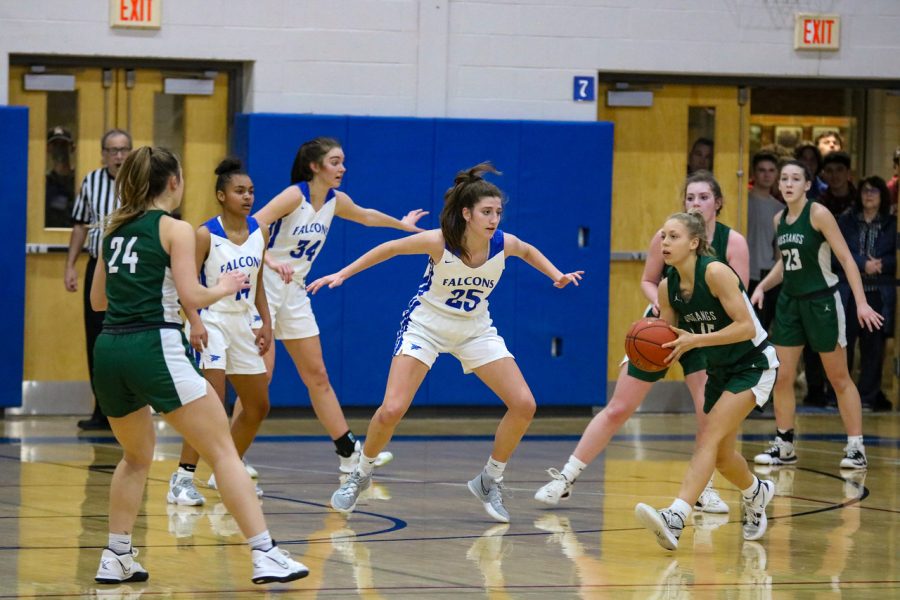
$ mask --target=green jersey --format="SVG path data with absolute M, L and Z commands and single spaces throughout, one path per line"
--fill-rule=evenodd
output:
M 102 243 L 102 254 L 107 272 L 106 291 L 108 302 L 104 325 L 120 326 L 127 325 L 181 324 L 178 299 L 170 266 L 170 257 L 160 244 L 159 221 L 167 212 L 160 210 L 150 210 L 104 237 Z
M 694 287 L 689 299 L 683 296 L 680 285 L 682 281 L 676 268 L 671 269 L 667 277 L 669 303 L 679 317 L 679 324 L 690 331 L 700 334 L 706 334 L 721 330 L 733 322 L 718 299 L 710 290 L 705 280 L 706 268 L 714 262 L 724 262 L 708 256 L 698 256 L 695 268 Z M 764 345 L 767 335 L 756 317 L 742 283 L 738 279 L 738 285 L 744 301 L 755 325 L 755 334 L 752 339 L 736 343 L 703 348 L 707 361 L 708 370 L 718 367 L 725 367 L 738 363 L 753 350 Z
M 718 259 L 727 264 L 727 253 L 728 241 L 730 236 L 731 228 L 717 221 L 715 225 L 714 233 L 710 245 Z
M 837 284 L 838 278 L 831 268 L 831 248 L 823 234 L 813 228 L 810 216 L 812 202 L 808 201 L 797 218 L 791 225 L 786 222 L 788 211 L 784 209 L 776 230 L 776 240 L 782 256 L 782 263 L 784 268 L 782 292 L 794 297 L 802 297 L 822 292 Z

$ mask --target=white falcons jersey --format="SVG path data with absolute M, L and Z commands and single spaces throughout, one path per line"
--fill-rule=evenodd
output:
M 503 232 L 497 229 L 491 239 L 488 258 L 484 264 L 476 268 L 469 267 L 457 256 L 445 248 L 441 259 L 436 263 L 430 260 L 416 299 L 421 303 L 445 315 L 469 318 L 476 317 L 487 313 L 489 296 L 499 281 L 505 267 L 504 238 Z
M 255 298 L 258 272 L 262 265 L 265 242 L 262 231 L 253 217 L 246 217 L 249 234 L 247 239 L 241 246 L 231 242 L 226 235 L 219 216 L 204 223 L 211 235 L 209 254 L 203 264 L 200 274 L 202 284 L 208 288 L 216 285 L 220 276 L 230 271 L 239 270 L 245 273 L 249 279 L 251 287 L 219 300 L 209 307 L 211 311 L 234 312 L 255 311 Z
M 272 258 L 281 263 L 289 263 L 294 267 L 293 280 L 301 285 L 305 285 L 305 279 L 316 257 L 324 245 L 334 214 L 336 205 L 335 190 L 329 190 L 323 205 L 317 212 L 309 201 L 310 195 L 308 181 L 297 184 L 302 196 L 300 204 L 294 211 L 270 225 L 270 236 L 268 251 Z

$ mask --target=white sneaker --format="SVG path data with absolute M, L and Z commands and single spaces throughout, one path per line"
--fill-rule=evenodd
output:
M 570 498 L 574 482 L 570 482 L 561 472 L 554 468 L 548 468 L 547 473 L 554 479 L 541 487 L 534 495 L 535 500 L 551 506 L 557 505 L 561 499 L 566 499 Z
M 258 479 L 259 475 L 258 471 L 244 459 L 243 461 L 244 467 L 248 474 L 252 479 Z
M 207 482 L 207 486 L 211 489 L 217 489 L 216 481 L 213 473 Z M 263 491 L 255 481 L 254 483 L 256 496 L 259 498 L 263 497 L 264 493 Z
M 355 451 L 348 457 L 339 456 L 340 462 L 339 471 L 346 474 L 352 473 L 356 468 L 359 463 L 361 454 L 362 444 L 358 439 L 355 444 Z M 391 462 L 394 457 L 392 453 L 388 451 L 383 451 L 378 454 L 375 461 L 374 466 L 378 468 Z
M 742 530 L 744 540 L 753 541 L 761 538 L 764 534 L 767 528 L 767 524 L 766 507 L 774 496 L 775 488 L 774 482 L 767 480 L 758 480 L 759 484 L 752 498 L 743 498 L 743 523 Z
M 274 546 L 268 551 L 252 550 L 253 573 L 252 582 L 256 584 L 263 584 L 279 582 L 283 583 L 293 581 L 305 577 L 309 574 L 309 569 L 303 564 L 292 559 L 288 552 Z
M 95 579 L 96 582 L 106 584 L 117 584 L 127 582 L 141 582 L 149 580 L 149 573 L 134 559 L 138 554 L 137 549 L 132 548 L 131 552 L 121 555 L 117 554 L 108 548 L 103 548 L 100 563 Z
M 727 514 L 729 511 L 729 507 L 721 498 L 715 488 L 708 486 L 703 491 L 696 502 L 694 508 L 697 511 L 715 514 Z
M 867 460 L 864 447 L 862 444 L 849 444 L 844 448 L 845 454 L 840 463 L 840 469 L 867 469 Z
M 754 463 L 764 465 L 784 465 L 797 463 L 798 459 L 794 449 L 794 443 L 783 441 L 780 436 L 776 436 L 766 451 L 755 456 Z
M 183 506 L 199 506 L 205 504 L 205 499 L 196 489 L 193 477 L 193 473 L 188 472 L 181 467 L 171 476 L 167 498 L 168 504 L 175 504 Z
M 683 530 L 684 526 L 683 518 L 677 513 L 667 508 L 658 510 L 644 503 L 638 503 L 635 508 L 635 515 L 641 525 L 655 534 L 657 542 L 664 548 L 670 550 L 676 550 L 678 546 L 678 541 Z

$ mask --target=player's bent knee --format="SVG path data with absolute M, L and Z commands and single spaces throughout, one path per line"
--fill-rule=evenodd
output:
M 407 407 L 400 403 L 386 401 L 377 411 L 376 416 L 379 422 L 383 425 L 392 427 L 397 425 L 406 413 Z

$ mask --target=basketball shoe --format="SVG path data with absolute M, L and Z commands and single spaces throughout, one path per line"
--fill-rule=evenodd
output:
M 354 452 L 348 457 L 339 456 L 340 462 L 339 471 L 346 474 L 352 473 L 358 466 L 361 454 L 362 443 L 357 439 Z M 392 453 L 388 451 L 383 451 L 378 454 L 375 461 L 374 466 L 378 468 L 391 462 L 394 457 Z
M 371 484 L 372 480 L 372 474 L 365 476 L 358 470 L 354 470 L 334 493 L 331 498 L 331 504 L 334 509 L 340 512 L 349 513 L 353 511 L 360 496 Z
M 770 446 L 765 452 L 758 454 L 754 457 L 754 463 L 766 465 L 781 465 L 794 464 L 799 460 L 794 450 L 794 444 L 789 442 L 784 441 L 781 437 L 776 436 Z
M 252 582 L 256 584 L 263 584 L 279 582 L 283 583 L 293 581 L 305 577 L 309 574 L 309 569 L 303 564 L 292 559 L 288 552 L 274 545 L 270 550 L 266 551 L 255 549 L 251 551 L 252 557 L 253 571 Z
M 104 584 L 117 584 L 127 582 L 141 582 L 149 580 L 149 573 L 134 559 L 138 554 L 138 550 L 134 548 L 129 552 L 121 555 L 115 553 L 108 548 L 103 548 L 100 563 L 95 579 L 96 582 Z
M 840 469 L 867 469 L 867 459 L 865 453 L 865 449 L 862 444 L 854 443 L 849 443 L 844 449 L 845 454 L 840 463 Z
M 502 523 L 508 523 L 510 519 L 509 514 L 503 505 L 502 490 L 502 477 L 496 480 L 490 479 L 483 471 L 477 476 L 468 482 L 467 485 L 472 494 L 482 502 L 485 510 L 494 519 Z
M 684 527 L 684 519 L 680 514 L 668 508 L 659 511 L 644 503 L 638 503 L 635 508 L 635 514 L 640 524 L 655 534 L 657 542 L 664 548 L 670 550 L 677 550 L 678 542 Z
M 715 514 L 726 514 L 730 511 L 728 505 L 723 501 L 715 488 L 708 486 L 703 491 L 696 502 L 694 508 L 697 511 Z
M 553 478 L 550 482 L 541 487 L 534 495 L 535 500 L 551 506 L 557 505 L 561 499 L 567 499 L 571 497 L 572 489 L 574 485 L 574 481 L 569 481 L 561 472 L 554 468 L 548 468 L 547 473 Z
M 199 506 L 205 504 L 205 499 L 198 491 L 195 486 L 193 473 L 179 467 L 177 471 L 172 474 L 169 484 L 169 489 L 167 495 L 167 503 L 185 506 Z
M 743 519 L 742 532 L 744 540 L 753 541 L 759 539 L 763 536 L 767 528 L 766 507 L 774 496 L 775 488 L 774 482 L 767 480 L 758 480 L 758 485 L 751 498 L 744 497 L 742 502 L 743 512 Z

